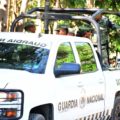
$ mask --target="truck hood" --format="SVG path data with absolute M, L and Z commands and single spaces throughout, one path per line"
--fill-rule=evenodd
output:
M 23 92 L 24 96 L 24 106 L 25 110 L 24 111 L 25 113 L 29 111 L 31 111 L 29 110 L 35 106 L 38 106 L 38 103 L 41 104 L 49 103 L 54 96 L 54 87 L 51 87 L 51 84 L 54 85 L 54 83 L 50 81 L 52 80 L 53 81 L 51 77 L 53 76 L 49 75 L 43 74 L 32 73 L 25 71 L 20 70 L 4 69 L 0 69 L 0 89 L 13 90 L 21 90 Z M 38 96 L 39 93 L 39 98 Z M 43 94 L 44 92 L 44 96 Z
M 5 88 L 10 88 L 8 87 L 9 85 L 12 86 L 9 84 L 15 85 L 13 84 L 17 84 L 16 86 L 17 88 L 19 84 L 19 88 L 22 84 L 26 84 L 26 85 L 30 82 L 43 80 L 45 75 L 44 74 L 32 73 L 25 71 L 19 70 L 5 69 L 0 69 L 0 89 Z M 13 87 L 15 87 L 14 85 Z

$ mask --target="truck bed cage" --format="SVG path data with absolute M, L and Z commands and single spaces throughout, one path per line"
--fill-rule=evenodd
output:
M 63 19 L 63 20 L 67 18 L 68 20 L 68 18 L 70 19 L 72 19 L 68 17 L 68 13 L 72 15 L 77 15 L 75 14 L 82 16 L 80 15 L 86 14 L 90 15 L 94 18 L 99 14 L 111 14 L 116 15 L 120 17 L 120 12 L 115 12 L 107 10 L 101 9 L 90 9 L 82 8 L 84 9 L 76 8 L 48 8 L 46 11 L 45 8 L 41 7 L 37 7 L 35 8 L 34 8 L 29 11 L 25 13 L 20 14 L 13 22 L 11 26 L 11 27 L 10 31 L 14 31 L 15 26 L 18 21 L 25 18 L 31 18 L 35 19 L 39 18 L 40 19 L 44 19 L 44 21 L 47 20 L 49 21 L 51 19 L 50 14 L 48 16 L 48 13 L 53 13 L 52 15 L 52 17 L 54 13 L 54 17 L 55 15 L 54 19 L 51 20 L 53 20 L 56 19 L 54 20 L 59 19 Z M 38 12 L 43 13 L 45 17 L 41 17 L 41 15 L 31 15 L 35 12 Z M 47 27 L 46 26 L 45 30 L 49 29 Z M 65 16 L 63 18 L 62 14 L 63 15 Z M 60 15 L 61 13 L 62 15 Z
M 49 8 L 49 4 L 47 4 L 45 8 L 39 7 L 34 8 L 29 11 L 25 13 L 20 14 L 12 23 L 10 31 L 13 32 L 15 28 L 17 22 L 20 20 L 25 18 L 40 19 L 44 21 L 44 27 L 46 35 L 49 31 L 48 29 L 49 23 L 52 19 L 52 21 L 57 20 L 83 20 L 88 21 L 94 25 L 97 35 L 97 49 L 98 53 L 101 57 L 100 58 L 100 62 L 102 65 L 102 47 L 101 43 L 100 30 L 99 26 L 95 20 L 94 18 L 99 14 L 111 14 L 116 15 L 120 17 L 120 12 L 115 12 L 102 9 L 89 9 L 83 8 L 85 9 L 68 8 L 62 9 L 64 8 Z M 90 17 L 83 16 L 83 14 L 88 14 L 89 16 Z M 37 12 L 37 13 L 38 14 L 32 14 L 35 12 Z M 40 12 L 39 15 L 38 12 Z

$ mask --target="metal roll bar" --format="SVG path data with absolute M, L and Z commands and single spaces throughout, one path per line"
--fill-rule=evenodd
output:
M 99 14 L 111 14 L 115 15 L 120 16 L 120 12 L 106 11 L 108 10 L 100 9 L 82 9 L 68 8 L 64 9 L 56 8 L 58 9 L 54 8 L 50 8 L 49 6 L 50 6 L 49 0 L 46 0 L 45 7 L 45 8 L 38 7 L 34 8 L 27 12 L 23 14 L 23 13 L 16 18 L 13 22 L 11 26 L 11 27 L 10 31 L 13 32 L 15 28 L 17 22 L 20 20 L 25 18 L 40 19 L 44 21 L 44 25 L 45 33 L 47 34 L 49 32 L 48 27 L 50 21 L 53 20 L 51 21 L 58 20 L 83 20 L 88 21 L 94 25 L 97 35 L 97 48 L 98 52 L 101 57 L 100 60 L 101 65 L 102 63 L 102 48 L 100 34 L 100 30 L 99 26 L 95 20 L 95 17 Z M 34 12 L 40 12 L 40 14 L 33 15 Z M 86 17 L 82 15 L 84 14 L 88 14 L 89 16 L 90 17 Z

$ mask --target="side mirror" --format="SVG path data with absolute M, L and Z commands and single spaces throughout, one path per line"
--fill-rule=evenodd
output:
M 54 73 L 56 78 L 57 77 L 58 77 L 62 75 L 66 75 L 75 74 L 79 74 L 80 72 L 80 64 L 72 63 L 63 63 L 59 68 L 55 68 Z

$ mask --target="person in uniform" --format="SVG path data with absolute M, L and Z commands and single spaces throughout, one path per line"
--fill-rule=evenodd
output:
M 30 22 L 26 22 L 24 27 L 25 31 L 25 32 L 29 32 L 34 33 L 36 32 L 36 26 L 34 22 L 32 21 L 28 21 Z
M 96 22 L 99 24 L 100 30 L 101 39 L 102 51 L 103 64 L 106 64 L 108 67 L 109 63 L 109 49 L 108 51 L 109 47 L 109 44 L 108 46 L 109 42 L 109 34 L 110 30 L 116 29 L 114 24 L 106 17 L 101 14 L 98 14 L 95 18 Z
M 58 25 L 56 29 L 55 30 L 56 34 L 59 35 L 67 35 L 69 31 L 67 26 L 65 25 Z
M 77 32 L 76 35 L 76 36 L 81 37 L 85 37 L 91 39 L 92 33 L 92 29 L 85 26 L 83 27 L 82 25 Z
M 61 27 L 59 30 L 59 35 L 67 35 L 68 33 L 68 28 L 66 27 Z

